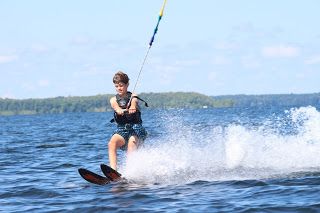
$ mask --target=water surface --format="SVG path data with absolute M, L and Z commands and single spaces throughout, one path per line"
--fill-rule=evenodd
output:
M 157 212 L 273 212 L 281 211 L 292 212 L 320 212 L 319 186 L 320 182 L 320 113 L 315 106 L 291 108 L 244 108 L 147 110 L 143 110 L 143 119 L 149 135 L 143 148 L 128 157 L 119 150 L 120 162 L 119 170 L 129 181 L 100 186 L 88 183 L 79 176 L 76 169 L 83 167 L 102 174 L 98 167 L 100 163 L 108 164 L 107 143 L 115 127 L 109 121 L 113 113 L 83 113 L 0 117 L 0 179 L 2 183 L 0 190 L 0 211 L 7 212 L 63 212 L 67 211 L 80 212 L 134 212 L 138 211 Z

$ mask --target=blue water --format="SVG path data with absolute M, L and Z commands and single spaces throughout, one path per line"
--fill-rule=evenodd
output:
M 149 137 L 141 149 L 129 156 L 119 150 L 120 162 L 119 171 L 126 177 L 127 181 L 101 186 L 90 184 L 79 176 L 77 169 L 83 167 L 102 174 L 99 168 L 100 163 L 108 163 L 107 142 L 115 126 L 109 123 L 112 113 L 87 113 L 17 116 L 0 117 L 0 212 L 169 212 L 320 212 L 320 115 L 319 108 L 310 106 L 291 108 L 239 108 L 184 110 L 143 110 L 144 123 L 149 133 Z

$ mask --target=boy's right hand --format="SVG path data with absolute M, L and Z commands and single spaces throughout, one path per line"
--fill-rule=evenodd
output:
M 119 115 L 123 115 L 124 113 L 124 109 L 119 108 L 119 109 L 116 110 L 116 113 Z

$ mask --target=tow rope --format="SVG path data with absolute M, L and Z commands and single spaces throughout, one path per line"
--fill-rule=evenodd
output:
M 163 15 L 163 13 L 166 3 L 167 0 L 164 0 L 162 7 L 160 11 L 156 27 L 155 28 L 153 34 L 149 43 L 149 46 L 147 50 L 144 58 L 139 71 L 134 87 L 132 93 L 134 93 L 138 82 L 142 71 L 148 56 L 150 50 L 154 41 L 155 36 L 158 30 L 159 24 Z M 129 102 L 130 104 L 131 100 L 131 98 Z

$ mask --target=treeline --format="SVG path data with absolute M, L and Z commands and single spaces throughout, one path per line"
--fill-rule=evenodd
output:
M 311 94 L 287 94 L 253 95 L 232 95 L 218 96 L 214 96 L 213 98 L 218 101 L 222 101 L 226 100 L 231 101 L 234 107 L 262 107 L 260 106 L 268 107 L 291 106 L 306 106 L 310 105 L 315 106 L 320 106 L 320 93 L 313 93 Z
M 232 101 L 228 99 L 218 100 L 209 96 L 193 92 L 169 92 L 165 93 L 143 93 L 139 94 L 139 97 L 143 98 L 145 100 L 151 103 L 149 105 L 154 108 L 192 108 L 215 107 L 229 107 L 235 105 Z
M 320 106 L 320 93 L 306 94 L 291 94 L 269 95 L 236 95 L 214 96 L 207 96 L 202 94 L 191 92 L 170 92 L 166 93 L 142 93 L 138 96 L 148 102 L 150 108 L 196 108 L 229 107 L 267 107 L 290 106 L 305 106 L 309 105 L 316 106 Z M 61 113 L 72 112 L 103 112 L 112 110 L 109 101 L 113 95 L 109 94 L 104 95 L 89 96 L 75 97 L 60 97 L 40 99 L 25 99 L 21 100 L 15 99 L 0 99 L 0 115 L 33 114 Z
M 40 114 L 55 113 L 78 112 L 101 112 L 106 110 L 106 106 L 111 95 L 96 95 L 98 96 L 76 97 L 60 97 L 40 99 L 25 99 L 21 100 L 13 99 L 0 99 L 0 115 L 30 114 Z
M 71 112 L 103 112 L 112 110 L 109 101 L 112 95 L 105 95 L 88 96 L 78 97 L 60 97 L 40 99 L 25 99 L 21 100 L 13 99 L 0 99 L 0 115 L 32 114 L 62 113 Z M 226 99 L 217 101 L 211 97 L 197 93 L 187 92 L 174 92 L 169 93 L 142 93 L 138 96 L 148 102 L 150 108 L 189 108 L 212 107 L 226 107 L 234 105 L 231 101 Z

